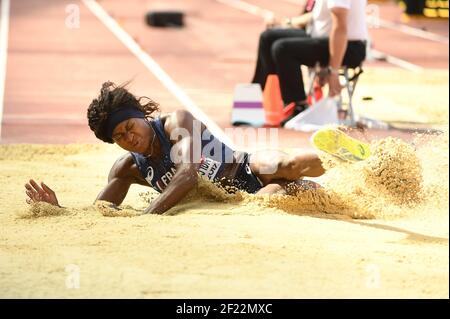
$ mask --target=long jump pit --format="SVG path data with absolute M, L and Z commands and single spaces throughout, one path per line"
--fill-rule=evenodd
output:
M 230 195 L 211 184 L 200 184 L 184 201 L 163 215 L 138 215 L 157 194 L 141 186 L 132 187 L 119 213 L 102 202 L 92 203 L 98 192 L 105 184 L 109 168 L 123 151 L 112 145 L 84 144 L 54 145 L 2 145 L 0 155 L 2 191 L 0 221 L 1 296 L 28 298 L 78 297 L 197 298 L 316 298 L 345 298 L 349 297 L 374 298 L 444 298 L 448 296 L 448 131 L 439 135 L 417 135 L 411 144 L 392 137 L 372 141 L 372 154 L 368 160 L 350 164 L 322 155 L 323 162 L 328 170 L 319 180 L 324 189 L 303 191 L 296 196 L 280 195 L 260 196 L 241 193 Z M 40 203 L 27 206 L 23 186 L 30 176 L 47 182 L 57 193 L 64 209 Z
M 182 108 L 112 34 L 77 0 L 81 14 L 81 28 L 75 31 L 57 27 L 68 15 L 60 1 L 33 2 L 15 1 L 12 5 L 10 37 L 9 53 L 0 159 L 0 298 L 449 298 L 449 193 L 448 70 L 424 70 L 418 73 L 376 63 L 366 66 L 354 98 L 357 113 L 392 123 L 403 129 L 388 131 L 349 132 L 370 143 L 372 156 L 367 160 L 350 164 L 320 153 L 326 173 L 315 180 L 324 188 L 303 190 L 295 196 L 271 195 L 229 194 L 211 184 L 201 182 L 181 203 L 162 215 L 139 215 L 158 194 L 146 187 L 133 185 L 118 213 L 105 202 L 93 202 L 106 183 L 111 165 L 126 152 L 115 145 L 95 143 L 85 120 L 86 108 L 105 80 L 125 81 L 136 74 L 131 90 L 138 95 L 148 95 L 161 103 L 162 110 L 167 112 Z M 155 55 L 159 62 L 221 128 L 229 124 L 231 85 L 253 71 L 257 36 L 261 30 L 259 19 L 214 1 L 206 1 L 215 14 L 227 14 L 223 26 L 194 8 L 187 35 L 178 30 L 165 34 L 160 31 L 145 31 L 152 46 L 169 40 L 183 47 L 186 60 L 179 61 L 176 46 L 153 47 L 140 35 L 141 46 Z M 55 191 L 64 209 L 42 203 L 27 205 L 24 185 L 30 178 L 44 182 Z M 138 3 L 124 7 L 117 1 L 99 1 L 130 34 L 144 28 L 136 20 Z M 308 148 L 308 135 L 280 129 L 281 147 L 290 152 Z M 448 50 L 422 45 L 407 54 L 432 50 L 448 58 Z M 23 31 L 28 19 L 37 19 L 30 40 Z M 209 45 L 209 35 L 221 32 L 227 41 Z M 411 133 L 407 127 L 434 128 L 434 132 Z M 247 26 L 249 32 L 240 37 L 232 36 L 238 26 Z M 287 14 L 293 10 L 292 4 L 277 4 Z M 175 1 L 181 5 L 199 6 L 198 1 Z M 276 7 L 271 0 L 257 0 L 257 4 Z M 37 73 L 28 72 L 35 65 L 46 65 Z M 378 30 L 381 44 L 388 45 L 382 30 Z M 74 131 L 82 141 L 67 138 Z M 70 117 L 80 125 L 71 127 Z M 57 49 L 50 47 L 63 38 Z M 424 57 L 425 63 L 438 63 Z

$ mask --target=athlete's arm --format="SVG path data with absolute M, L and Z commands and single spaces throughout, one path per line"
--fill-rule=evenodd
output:
M 197 184 L 198 180 L 197 172 L 199 164 L 193 146 L 193 141 L 201 131 L 203 127 L 200 122 L 197 122 L 198 126 L 194 124 L 195 119 L 188 111 L 176 111 L 166 119 L 165 128 L 166 133 L 173 139 L 174 145 L 171 152 L 172 160 L 175 164 L 177 170 L 171 181 L 164 190 L 150 205 L 143 213 L 162 214 L 182 200 Z
M 102 200 L 110 202 L 116 205 L 120 205 L 125 197 L 131 184 L 136 183 L 146 185 L 144 180 L 140 176 L 137 168 L 133 161 L 131 154 L 128 153 L 117 160 L 112 167 L 109 174 L 107 186 L 101 191 L 96 200 Z M 25 184 L 26 192 L 28 197 L 26 200 L 28 204 L 35 202 L 46 202 L 53 205 L 61 207 L 55 193 L 52 189 L 42 182 L 40 185 L 31 178 L 30 181 Z
M 139 170 L 134 162 L 131 154 L 127 153 L 119 158 L 113 165 L 108 176 L 108 183 L 102 191 L 100 192 L 95 201 L 100 200 L 110 202 L 118 206 L 122 203 L 126 196 L 131 185 L 132 184 L 139 184 L 146 185 L 142 178 L 140 176 Z

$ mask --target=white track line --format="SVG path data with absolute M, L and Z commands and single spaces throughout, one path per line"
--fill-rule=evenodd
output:
M 8 45 L 9 23 L 10 0 L 1 0 L 1 10 L 0 33 L 0 141 L 1 139 L 2 128 L 3 116 L 4 103 L 5 83 L 6 79 L 7 57 Z
M 437 34 L 427 31 L 422 30 L 418 28 L 412 27 L 402 24 L 389 21 L 382 19 L 378 19 L 379 25 L 384 28 L 402 32 L 403 33 L 428 40 L 437 42 L 449 45 L 449 39 L 448 37 Z
M 389 63 L 397 66 L 410 71 L 418 73 L 419 73 L 425 70 L 423 68 L 419 66 L 406 61 L 395 57 L 374 49 L 371 49 L 371 54 L 375 59 L 379 60 L 383 60 Z
M 192 113 L 195 117 L 206 125 L 213 135 L 232 148 L 236 148 L 233 142 L 216 123 L 209 118 L 173 80 L 157 63 L 154 59 L 149 56 L 134 40 L 96 1 L 92 0 L 83 0 L 84 3 L 93 14 L 119 39 L 144 65 L 178 100 L 186 109 Z
M 252 14 L 265 18 L 268 16 L 274 16 L 274 13 L 272 11 L 260 8 L 256 6 L 241 0 L 214 0 L 221 3 Z M 375 57 L 384 57 L 385 61 L 389 63 L 404 69 L 415 72 L 419 72 L 423 71 L 423 68 L 419 66 L 409 62 L 393 56 L 384 53 L 376 50 L 371 50 L 375 55 Z

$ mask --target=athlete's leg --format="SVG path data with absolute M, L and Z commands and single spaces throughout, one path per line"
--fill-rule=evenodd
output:
M 260 189 L 256 194 L 259 195 L 267 195 L 278 194 L 282 195 L 286 194 L 286 190 L 285 189 L 282 185 L 274 183 L 270 183 L 272 184 L 269 184 Z
M 292 155 L 279 151 L 268 152 L 252 154 L 250 161 L 250 166 L 252 170 L 265 185 L 267 185 L 276 180 L 295 181 L 303 177 L 317 177 L 322 175 L 325 171 L 319 158 L 314 152 L 306 152 L 299 155 Z
M 273 182 L 265 186 L 259 190 L 256 194 L 259 195 L 270 195 L 274 194 L 287 195 L 297 195 L 300 191 L 308 190 L 317 189 L 321 187 L 320 185 L 314 182 L 306 180 L 286 181 L 288 180 L 274 180 Z

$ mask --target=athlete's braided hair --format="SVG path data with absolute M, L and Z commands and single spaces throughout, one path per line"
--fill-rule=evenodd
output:
M 146 97 L 137 97 L 132 94 L 125 88 L 128 83 L 118 86 L 109 81 L 102 84 L 102 88 L 98 97 L 92 101 L 87 110 L 87 116 L 90 129 L 95 133 L 96 137 L 105 142 L 110 143 L 114 143 L 112 139 L 106 134 L 107 121 L 108 115 L 119 108 L 130 107 L 134 107 L 142 111 L 146 118 L 153 118 L 152 114 L 157 111 L 159 111 L 159 104 Z M 141 99 L 145 99 L 145 103 L 141 103 Z

